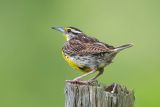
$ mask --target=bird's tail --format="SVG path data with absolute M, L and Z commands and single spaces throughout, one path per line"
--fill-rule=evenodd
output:
M 122 45 L 115 48 L 114 51 L 118 52 L 127 48 L 129 48 L 133 46 L 132 44 L 124 44 L 126 45 Z

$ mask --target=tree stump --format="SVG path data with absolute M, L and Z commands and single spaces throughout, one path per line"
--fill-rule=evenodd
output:
M 133 90 L 129 90 L 124 86 L 117 84 L 113 84 L 109 86 L 99 85 L 100 84 L 92 85 L 75 84 L 67 82 L 65 84 L 65 107 L 133 107 L 135 99 Z

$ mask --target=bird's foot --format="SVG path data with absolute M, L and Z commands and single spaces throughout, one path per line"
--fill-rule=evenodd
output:
M 78 80 L 67 80 L 65 81 L 73 84 L 87 84 L 87 82 L 86 81 Z
M 98 81 L 96 80 L 87 80 L 85 81 L 77 79 L 73 79 L 75 80 L 67 80 L 65 81 L 73 84 L 77 84 L 88 85 L 97 85 L 98 83 Z
M 87 83 L 91 85 L 97 85 L 98 83 L 99 82 L 95 79 L 91 79 L 87 80 Z

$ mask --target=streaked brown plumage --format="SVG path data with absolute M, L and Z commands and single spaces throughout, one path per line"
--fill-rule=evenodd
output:
M 113 52 L 113 49 L 116 49 L 114 47 L 104 43 L 97 41 L 99 40 L 93 39 L 84 35 L 81 35 L 81 36 L 71 39 L 65 43 L 64 48 L 63 48 L 65 51 L 71 53 L 69 52 L 73 53 L 72 52 L 75 54 L 84 55 L 94 54 L 103 53 L 108 53 Z
M 123 49 L 131 47 L 133 45 L 129 44 L 123 45 L 119 47 L 114 47 L 105 43 L 101 42 L 95 38 L 90 37 L 85 34 L 80 30 L 76 28 L 72 27 L 55 27 L 53 28 L 64 33 L 67 39 L 67 40 L 64 44 L 63 48 L 62 49 L 63 55 L 65 59 L 72 67 L 85 72 L 89 72 L 72 80 L 69 81 L 71 82 L 80 82 L 81 78 L 82 78 L 97 71 L 99 71 L 99 72 L 96 76 L 89 80 L 90 81 L 91 81 L 95 80 L 98 76 L 102 74 L 104 70 L 104 67 L 108 65 L 112 62 L 112 60 L 116 55 L 119 51 L 123 50 Z

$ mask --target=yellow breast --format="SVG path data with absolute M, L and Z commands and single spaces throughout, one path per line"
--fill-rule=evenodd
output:
M 78 65 L 68 56 L 63 53 L 63 52 L 62 50 L 62 55 L 64 58 L 68 63 L 71 67 L 77 70 L 80 70 Z
M 64 58 L 68 63 L 71 67 L 77 70 L 85 72 L 89 72 L 91 69 L 86 67 L 80 66 L 69 57 L 70 56 L 65 55 L 63 51 L 62 50 L 62 55 Z

